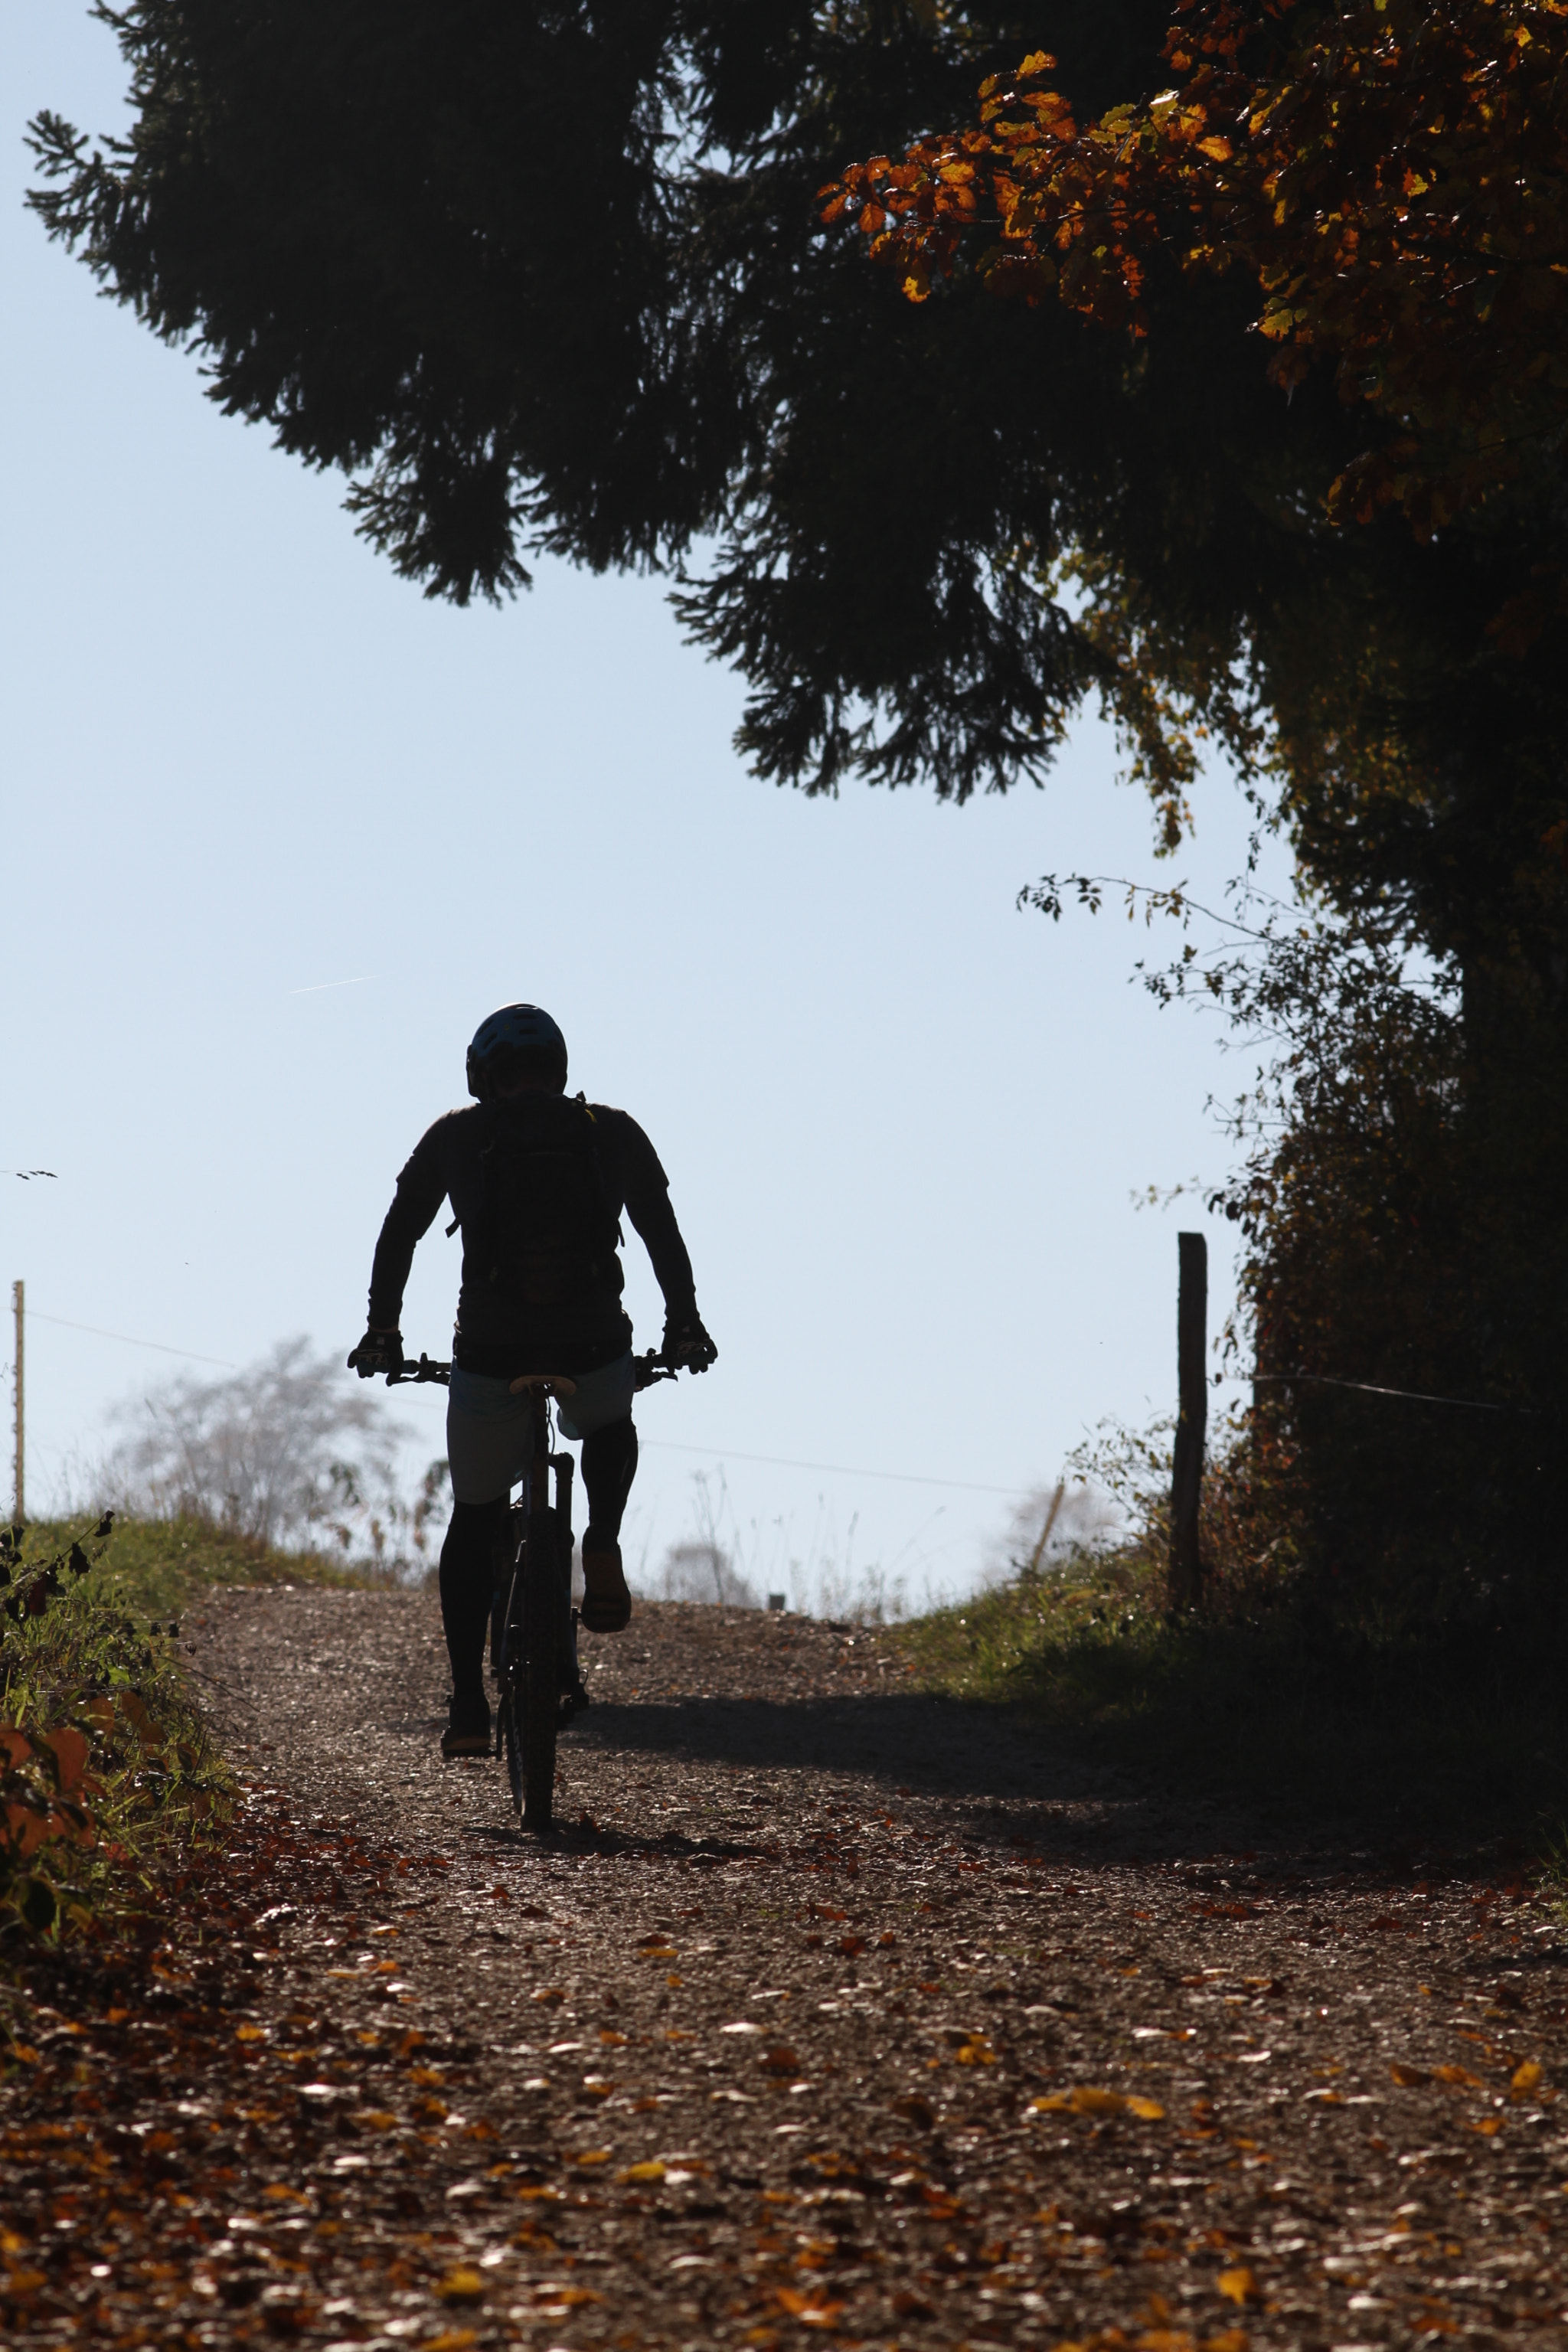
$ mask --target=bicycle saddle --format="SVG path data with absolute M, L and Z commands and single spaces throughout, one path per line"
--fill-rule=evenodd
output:
M 520 1375 L 510 1381 L 510 1392 L 516 1395 L 527 1390 L 545 1389 L 562 1399 L 575 1394 L 577 1383 L 572 1377 L 562 1374 L 544 1372 Z

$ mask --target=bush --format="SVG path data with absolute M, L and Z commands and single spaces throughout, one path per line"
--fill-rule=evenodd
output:
M 0 1539 L 0 1582 L 5 1596 L 0 1626 L 0 1948 L 40 1935 L 57 1938 L 102 1925 L 107 1916 L 139 1907 L 160 1856 L 226 1814 L 233 1784 L 181 1675 L 173 1627 L 138 1623 L 102 1591 L 102 1559 L 113 1530 L 107 1516 L 90 1536 L 54 1544 L 13 1531 Z

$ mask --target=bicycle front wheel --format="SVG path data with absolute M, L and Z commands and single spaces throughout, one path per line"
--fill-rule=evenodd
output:
M 559 1707 L 560 1572 L 553 1513 L 545 1508 L 530 1514 L 524 1569 L 523 1654 L 511 1687 L 520 1704 L 523 1827 L 538 1832 L 547 1832 L 552 1825 Z
M 521 1815 L 524 1807 L 526 1790 L 521 1702 L 516 1676 L 509 1675 L 501 1690 L 499 1705 L 500 1741 L 506 1762 L 512 1802 L 515 1811 Z

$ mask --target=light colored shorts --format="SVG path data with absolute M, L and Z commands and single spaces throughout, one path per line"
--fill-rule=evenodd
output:
M 446 1430 L 454 1501 L 479 1505 L 504 1497 L 528 1476 L 532 1449 L 532 1407 L 526 1392 L 513 1396 L 507 1379 L 473 1373 L 453 1365 Z M 632 1354 L 628 1349 L 622 1357 L 593 1371 L 576 1376 L 575 1393 L 556 1406 L 561 1434 L 575 1441 L 630 1414 L 635 1394 Z

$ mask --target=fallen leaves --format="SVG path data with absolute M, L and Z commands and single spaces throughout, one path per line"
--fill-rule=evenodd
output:
M 1126 2113 L 1144 2121 L 1162 2121 L 1166 2116 L 1163 2105 L 1142 2095 L 1125 2095 L 1105 2088 L 1079 2085 L 1068 2093 L 1039 2095 L 1028 2102 L 1030 2111 L 1041 2113 L 1069 2113 L 1079 2116 L 1106 2116 Z
M 1249 2267 L 1239 2266 L 1220 2271 L 1215 2282 L 1218 2292 L 1227 2299 L 1243 2305 L 1259 2298 L 1260 2291 L 1256 2275 Z
M 784 2310 L 805 2325 L 826 2327 L 835 2326 L 845 2307 L 843 2301 L 826 2299 L 787 2287 L 774 2289 L 775 2300 Z

